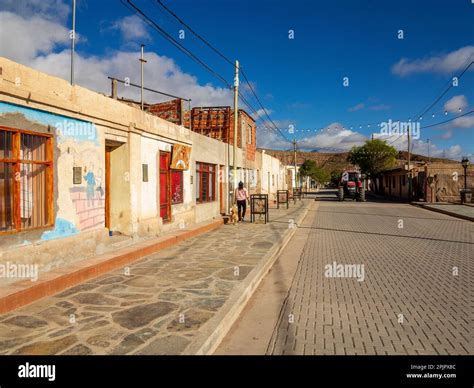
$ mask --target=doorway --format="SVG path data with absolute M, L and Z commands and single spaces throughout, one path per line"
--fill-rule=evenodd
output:
M 170 152 L 160 151 L 159 154 L 159 169 L 160 173 L 159 177 L 160 189 L 160 216 L 164 222 L 162 223 L 167 223 L 171 221 L 171 179 L 170 162 L 171 154 Z
M 130 211 L 130 206 L 128 200 L 130 197 L 129 161 L 129 149 L 126 143 L 106 139 L 105 146 L 105 174 L 104 223 L 110 234 L 127 234 Z
M 110 159 L 111 157 L 112 147 L 106 145 L 105 152 L 105 227 L 110 230 L 110 189 L 111 185 L 110 172 L 111 164 Z
M 225 166 L 221 165 L 219 167 L 219 193 L 220 211 L 221 215 L 225 215 L 226 213 L 224 197 L 225 189 L 225 183 L 223 178 L 225 175 Z

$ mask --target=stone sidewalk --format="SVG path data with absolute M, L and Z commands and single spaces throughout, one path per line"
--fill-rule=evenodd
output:
M 474 221 L 474 206 L 468 205 L 449 203 L 432 203 L 416 202 L 414 204 L 428 210 L 430 210 L 445 214 L 464 219 L 471 221 Z
M 288 234 L 290 220 L 296 221 L 305 214 L 310 201 L 303 200 L 291 205 L 289 209 L 270 209 L 270 224 L 251 224 L 227 225 L 201 236 L 193 238 L 149 256 L 129 266 L 71 288 L 57 295 L 46 298 L 17 310 L 0 316 L 0 354 L 42 355 L 53 354 L 76 355 L 97 354 L 181 354 L 191 345 L 207 322 L 218 313 L 233 295 L 233 291 L 247 279 L 250 272 L 265 260 L 275 247 L 283 243 Z

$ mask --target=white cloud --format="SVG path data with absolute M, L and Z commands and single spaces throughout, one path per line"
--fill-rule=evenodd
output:
M 459 108 L 464 109 L 468 106 L 468 102 L 465 96 L 463 95 L 458 95 L 453 97 L 446 102 L 444 106 L 444 109 L 449 112 L 458 112 Z
M 329 125 L 329 126 L 318 132 L 313 136 L 306 137 L 298 141 L 299 147 L 306 149 L 329 149 L 348 150 L 355 146 L 362 145 L 367 139 L 367 137 L 357 132 L 344 128 L 342 124 L 336 122 Z
M 391 106 L 384 104 L 370 105 L 368 106 L 367 107 L 365 103 L 359 103 L 354 106 L 351 107 L 347 110 L 350 112 L 354 112 L 365 109 L 366 108 L 373 111 L 378 111 L 389 110 Z
M 39 16 L 27 19 L 9 12 L 0 12 L 0 55 L 52 75 L 68 80 L 70 76 L 70 66 L 69 35 L 68 29 L 60 23 L 45 19 Z M 210 84 L 201 85 L 195 76 L 182 71 L 173 59 L 150 52 L 146 52 L 146 58 L 148 62 L 145 66 L 145 82 L 147 87 L 159 90 L 185 98 L 192 98 L 192 106 L 225 105 L 230 105 L 232 101 L 232 94 L 231 90 L 215 87 Z M 122 79 L 129 77 L 131 82 L 139 84 L 140 71 L 138 51 L 112 51 L 103 56 L 86 56 L 77 51 L 75 59 L 75 80 L 77 84 L 99 92 L 110 94 L 110 80 L 106 77 L 113 76 Z M 119 86 L 119 96 L 124 97 L 138 99 L 140 93 L 138 88 Z M 155 102 L 170 99 L 150 92 L 145 92 L 145 102 Z M 11 39 L 8 31 L 15 31 L 15 39 Z
M 473 128 L 474 126 L 474 116 L 470 115 L 472 116 L 468 116 L 460 117 L 454 120 L 451 124 L 452 127 L 455 128 Z
M 70 5 L 62 0 L 2 0 L 0 7 L 0 11 L 8 11 L 20 16 L 27 18 L 40 17 L 44 19 L 60 21 L 65 21 L 69 15 L 71 11 Z
M 348 110 L 349 112 L 353 112 L 361 110 L 365 108 L 365 104 L 363 103 L 359 103 L 354 106 L 350 107 Z
M 269 116 L 273 111 L 267 108 L 264 109 L 259 109 L 255 112 L 249 111 L 251 112 L 247 112 L 256 120 L 260 118 L 261 118 L 268 122 L 268 119 L 266 113 L 265 115 L 265 111 Z M 245 105 L 244 105 L 241 107 L 245 110 L 249 108 Z M 266 124 L 270 126 L 271 126 L 271 123 Z
M 144 70 L 144 79 L 147 87 L 159 90 L 185 98 L 192 98 L 192 106 L 228 105 L 232 103 L 232 93 L 229 89 L 218 88 L 208 85 L 200 85 L 196 77 L 183 72 L 172 59 L 151 52 L 146 55 L 147 63 Z M 127 52 L 119 51 L 104 58 L 91 56 L 85 57 L 77 54 L 75 65 L 76 83 L 80 85 L 103 93 L 110 94 L 110 80 L 106 77 L 111 76 L 124 80 L 127 76 L 131 83 L 139 84 L 140 71 L 137 52 Z M 54 53 L 36 58 L 30 65 L 37 69 L 68 80 L 70 63 L 69 50 L 57 54 Z M 138 88 L 124 86 L 120 83 L 118 91 L 119 96 L 138 100 L 140 93 Z M 149 92 L 145 92 L 144 97 L 146 102 L 150 103 L 171 99 Z
M 289 126 L 294 124 L 294 122 L 289 120 L 273 120 L 276 127 L 280 129 L 283 134 L 288 140 L 285 140 L 285 138 L 274 130 L 272 125 L 267 122 L 267 126 L 263 125 L 261 121 L 257 123 L 257 145 L 259 148 L 278 149 L 289 149 L 292 145 L 290 139 L 294 135 L 289 133 Z
M 368 109 L 371 110 L 376 111 L 389 110 L 390 108 L 390 106 L 385 104 L 381 104 L 377 105 L 374 105 L 369 107 Z
M 461 70 L 470 63 L 470 61 L 474 60 L 474 46 L 466 46 L 446 54 L 419 59 L 411 60 L 404 58 L 392 66 L 392 72 L 395 74 L 403 77 L 411 74 L 422 73 L 432 73 L 449 74 Z
M 453 131 L 449 129 L 439 137 L 442 138 L 440 139 L 446 140 L 450 139 L 453 135 Z
M 53 21 L 37 16 L 29 18 L 25 18 L 10 12 L 4 11 L 0 13 L 0 55 L 28 65 L 33 59 L 39 55 L 51 53 L 55 49 L 63 47 L 70 44 L 69 34 L 69 30 L 63 26 Z
M 437 144 L 429 143 L 429 153 L 431 157 L 444 157 L 452 159 L 459 159 L 462 155 L 462 147 L 457 144 L 451 146 L 447 148 L 440 148 Z M 396 134 L 388 136 L 377 136 L 377 134 L 374 134 L 376 138 L 384 140 L 390 145 L 400 151 L 406 151 L 408 148 L 408 141 L 407 136 L 401 136 Z M 411 139 L 411 153 L 427 156 L 428 154 L 428 144 L 426 140 L 420 139 Z
M 127 16 L 112 23 L 110 29 L 114 30 L 118 30 L 121 34 L 123 41 L 135 41 L 139 40 L 146 41 L 150 39 L 150 36 L 146 28 L 146 23 L 136 15 L 130 15 L 132 16 Z

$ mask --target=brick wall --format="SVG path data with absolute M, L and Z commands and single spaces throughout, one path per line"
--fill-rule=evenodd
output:
M 246 143 L 244 147 L 246 150 L 247 160 L 251 161 L 255 161 L 256 143 L 256 124 L 252 117 L 248 115 L 245 111 L 240 111 L 240 118 L 239 123 L 241 126 L 241 132 L 245 134 Z M 250 142 L 248 141 L 250 136 Z
M 154 104 L 147 107 L 146 110 L 149 113 L 176 124 L 181 124 L 182 100 L 180 99 L 176 99 L 174 100 L 168 101 L 161 103 Z
M 183 112 L 183 125 L 195 132 L 233 145 L 234 141 L 234 114 L 232 108 L 228 107 L 196 107 Z M 253 118 L 243 110 L 239 110 L 237 141 L 237 146 L 242 149 L 246 150 L 247 160 L 251 161 L 255 161 L 256 145 L 256 124 Z M 153 105 L 148 108 L 147 111 L 169 121 L 179 120 L 181 109 L 181 100 L 175 100 L 167 102 Z M 245 140 L 245 144 L 242 143 L 242 136 Z M 248 143 L 248 136 L 252 138 Z
M 184 117 L 184 126 L 191 129 L 195 132 L 200 133 L 200 134 L 227 142 L 227 138 L 229 127 L 231 124 L 231 112 L 230 107 L 207 107 L 203 108 L 199 107 L 195 107 L 190 112 L 186 110 Z
M 80 187 L 70 189 L 71 198 L 75 208 L 76 213 L 78 217 L 79 225 L 75 225 L 82 231 L 84 231 L 104 226 L 105 218 L 105 199 L 98 192 L 94 192 L 94 196 L 92 198 L 88 198 L 86 188 Z

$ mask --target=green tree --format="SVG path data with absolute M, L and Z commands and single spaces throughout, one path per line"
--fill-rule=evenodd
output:
M 330 180 L 333 185 L 338 186 L 342 175 L 342 171 L 340 170 L 332 170 L 330 174 Z
M 315 161 L 314 160 L 310 160 L 306 159 L 300 167 L 299 170 L 299 175 L 302 177 L 307 177 L 312 175 L 317 168 L 317 165 Z
M 300 177 L 309 177 L 314 180 L 322 184 L 328 182 L 330 179 L 330 175 L 328 171 L 322 168 L 317 166 L 316 162 L 313 160 L 305 160 L 300 167 L 299 172 Z
M 375 186 L 376 191 L 378 191 L 375 178 L 383 171 L 395 166 L 398 153 L 396 149 L 389 145 L 385 141 L 378 139 L 369 140 L 363 145 L 359 147 L 353 147 L 348 155 L 347 160 L 353 164 L 358 166 L 363 174 L 365 174 L 372 179 Z

